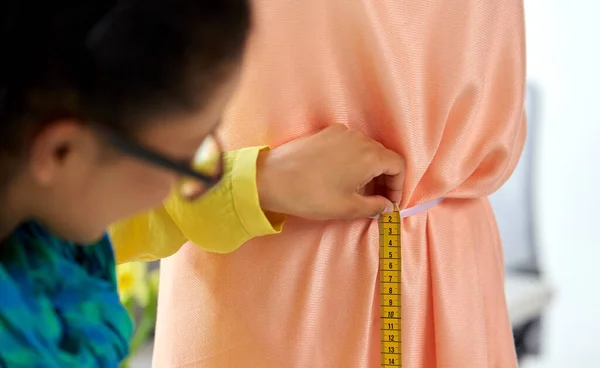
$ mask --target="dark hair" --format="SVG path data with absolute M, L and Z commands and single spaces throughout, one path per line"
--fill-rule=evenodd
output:
M 46 123 L 61 118 L 74 118 L 106 125 L 130 133 L 134 132 L 145 118 L 159 114 L 182 112 L 203 107 L 212 91 L 240 58 L 250 24 L 250 10 L 246 0 L 36 0 L 5 0 L 0 6 L 0 153 L 13 153 L 23 146 L 23 139 L 27 139 Z

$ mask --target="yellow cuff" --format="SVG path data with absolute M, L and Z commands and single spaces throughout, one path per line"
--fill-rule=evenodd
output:
M 232 169 L 232 175 L 231 179 L 233 199 L 236 212 L 247 233 L 252 237 L 279 233 L 282 229 L 287 216 L 279 214 L 266 213 L 261 209 L 258 193 L 256 177 L 257 161 L 259 152 L 270 148 L 268 147 L 251 147 L 242 149 L 235 158 Z

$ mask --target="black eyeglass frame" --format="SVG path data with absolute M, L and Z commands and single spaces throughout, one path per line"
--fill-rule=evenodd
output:
M 218 170 L 216 176 L 211 176 L 203 174 L 193 168 L 177 162 L 134 141 L 105 127 L 93 125 L 93 129 L 98 132 L 112 145 L 121 152 L 151 164 L 177 173 L 189 178 L 195 179 L 200 181 L 205 185 L 203 194 L 219 183 L 223 176 L 223 159 L 221 154 L 219 158 Z

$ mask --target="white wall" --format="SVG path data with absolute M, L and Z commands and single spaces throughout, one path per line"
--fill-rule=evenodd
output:
M 539 233 L 543 266 L 557 289 L 557 294 L 547 320 L 544 343 L 545 363 L 539 367 L 599 367 L 600 347 L 600 248 L 600 0 L 525 0 L 527 29 L 529 79 L 539 85 L 542 93 L 542 107 L 539 131 L 540 137 L 537 154 L 539 158 L 536 175 L 538 191 L 536 208 L 539 221 Z

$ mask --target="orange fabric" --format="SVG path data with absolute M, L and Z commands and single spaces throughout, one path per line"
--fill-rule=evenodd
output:
M 526 127 L 523 112 L 525 68 L 522 0 L 319 0 L 285 1 L 257 0 L 255 4 L 255 24 L 240 88 L 227 115 L 223 135 L 228 148 L 267 144 L 273 146 L 339 121 L 356 127 L 407 158 L 407 174 L 402 209 L 442 196 L 449 198 L 431 210 L 403 220 L 403 367 L 496 368 L 517 366 L 505 301 L 502 250 L 493 214 L 486 198 L 508 178 L 517 163 L 524 141 Z M 235 253 L 225 255 L 211 254 L 189 243 L 177 254 L 163 262 L 154 366 L 217 368 L 244 367 L 353 368 L 379 367 L 378 229 L 375 220 L 318 223 L 290 217 L 282 234 L 252 240 Z

